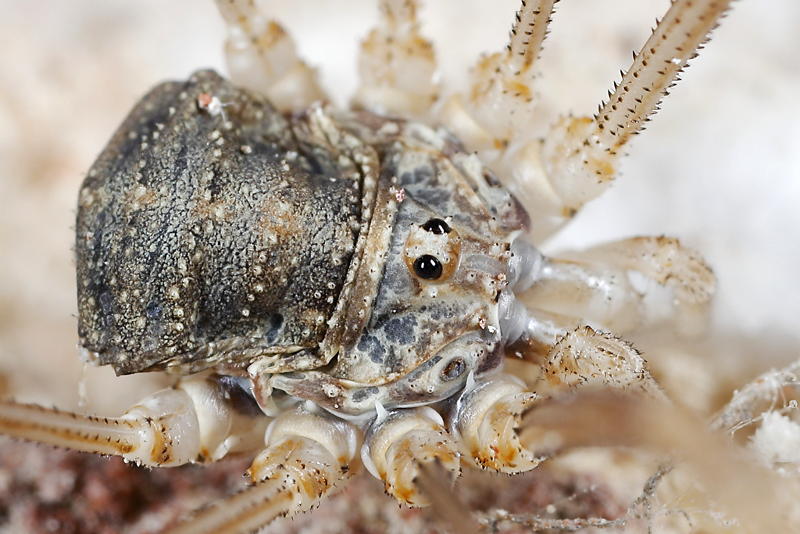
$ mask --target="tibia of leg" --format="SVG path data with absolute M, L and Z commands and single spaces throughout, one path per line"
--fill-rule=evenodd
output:
M 402 409 L 380 414 L 369 430 L 361 452 L 362 461 L 372 475 L 384 482 L 385 490 L 401 502 L 414 506 L 423 506 L 429 504 L 429 499 L 421 493 L 416 482 L 422 464 L 437 462 L 456 479 L 460 471 L 460 458 L 455 444 L 450 438 L 438 413 L 430 408 L 418 408 L 416 409 Z
M 505 374 L 500 374 L 479 383 L 465 391 L 458 400 L 449 418 L 449 427 L 452 435 L 460 444 L 468 458 L 478 466 L 507 473 L 517 473 L 527 471 L 537 466 L 540 460 L 520 444 L 516 431 L 522 412 L 535 401 L 536 395 L 526 390 L 524 384 L 516 378 Z
M 318 82 L 316 72 L 299 57 L 294 42 L 287 32 L 276 22 L 264 18 L 254 0 L 217 0 L 217 5 L 228 27 L 228 36 L 225 47 L 225 55 L 229 73 L 236 84 L 266 95 L 279 109 L 292 111 L 304 109 L 312 102 L 327 99 Z
M 667 12 L 660 20 L 647 41 L 634 57 L 632 64 L 619 83 L 614 83 L 614 91 L 600 107 L 593 121 L 593 128 L 586 137 L 576 144 L 590 143 L 605 151 L 620 152 L 633 135 L 641 131 L 650 116 L 656 112 L 662 99 L 678 80 L 678 76 L 686 67 L 689 61 L 694 58 L 731 4 L 733 0 L 715 0 L 699 2 L 695 0 L 673 0 Z
M 349 467 L 357 448 L 357 429 L 348 423 L 325 416 L 298 410 L 280 415 L 271 425 L 267 433 L 267 447 L 253 462 L 248 473 L 254 485 L 203 510 L 187 521 L 168 531 L 171 534 L 242 534 L 252 532 L 266 525 L 278 517 L 289 516 L 309 509 L 331 490 L 337 482 L 348 476 Z
M 287 472 L 265 480 L 217 503 L 213 506 L 205 509 L 189 520 L 163 532 L 163 534 L 243 534 L 253 532 L 277 518 L 290 515 L 297 510 L 301 501 L 295 482 Z
M 508 68 L 513 72 L 519 74 L 528 73 L 533 67 L 541 52 L 542 44 L 548 33 L 548 28 L 557 0 L 523 0 L 512 27 L 508 48 L 509 62 Z
M 161 390 L 145 398 L 119 417 L 97 417 L 7 401 L 0 402 L 0 434 L 79 451 L 101 454 L 118 455 L 137 464 L 151 466 L 173 466 L 198 461 L 215 461 L 231 450 L 254 450 L 256 439 L 260 448 L 267 419 L 263 414 L 253 409 L 252 401 L 244 398 L 214 375 L 202 374 L 183 382 L 174 389 Z
M 359 88 L 354 98 L 355 105 L 381 113 L 429 120 L 431 109 L 438 97 L 439 87 L 436 81 L 436 59 L 432 44 L 420 34 L 417 16 L 417 3 L 413 0 L 380 0 L 380 19 L 377 27 L 372 30 L 361 44 L 358 62 Z

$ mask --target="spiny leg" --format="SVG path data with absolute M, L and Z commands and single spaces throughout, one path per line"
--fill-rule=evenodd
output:
M 354 98 L 355 105 L 381 113 L 424 119 L 429 118 L 430 111 L 438 96 L 439 89 L 436 79 L 436 59 L 432 44 L 420 34 L 417 13 L 418 6 L 416 0 L 380 0 L 380 19 L 378 24 L 361 43 L 358 62 L 359 88 Z
M 634 61 L 608 100 L 600 108 L 593 121 L 591 132 L 587 139 L 613 156 L 629 141 L 631 136 L 641 132 L 648 117 L 658 110 L 658 106 L 670 87 L 679 80 L 679 75 L 687 65 L 689 60 L 697 56 L 697 52 L 709 38 L 709 34 L 717 25 L 719 20 L 727 10 L 732 0 L 674 0 L 668 12 L 658 24 L 638 54 L 634 54 Z
M 0 401 L 0 434 L 27 440 L 91 453 L 117 455 L 141 465 L 154 466 L 174 466 L 196 461 L 214 461 L 232 450 L 247 450 L 254 446 L 254 436 L 260 438 L 268 420 L 263 414 L 243 411 L 238 399 L 211 377 L 202 375 L 179 384 L 176 389 L 166 389 L 150 395 L 119 417 L 98 417 L 67 412 L 9 401 Z
M 482 57 L 472 69 L 470 90 L 466 93 L 452 95 L 442 107 L 441 118 L 471 150 L 478 150 L 489 163 L 504 153 L 508 144 L 527 132 L 526 138 L 530 136 L 530 125 L 534 99 L 533 90 L 534 68 L 542 47 L 555 5 L 558 0 L 523 0 L 514 22 L 506 50 Z
M 559 0 L 523 0 L 521 8 L 517 13 L 515 21 L 511 31 L 510 41 L 508 45 L 509 61 L 508 68 L 517 75 L 528 73 L 540 54 L 543 42 L 548 33 L 548 28 L 555 5 Z
M 607 189 L 617 174 L 618 161 L 632 136 L 643 130 L 644 124 L 657 109 L 659 104 L 690 59 L 694 58 L 728 8 L 732 0 L 674 0 L 670 8 L 640 51 L 606 103 L 602 104 L 594 117 L 565 117 L 554 125 L 544 139 L 539 157 L 526 162 L 530 166 L 539 166 L 558 201 L 547 210 L 552 217 L 538 233 L 538 237 L 544 238 L 571 217 L 587 202 L 597 197 Z M 523 160 L 516 165 L 526 165 Z M 536 180 L 531 180 L 531 185 L 536 185 Z
M 242 534 L 257 530 L 279 517 L 293 515 L 311 508 L 332 489 L 337 482 L 349 476 L 350 464 L 356 452 L 357 430 L 350 424 L 327 416 L 300 410 L 284 413 L 274 420 L 267 432 L 267 448 L 253 461 L 248 474 L 254 485 L 201 511 L 185 522 L 165 532 L 172 534 Z
M 318 82 L 316 72 L 299 57 L 293 40 L 281 25 L 274 21 L 264 18 L 254 0 L 215 0 L 228 28 L 228 36 L 225 47 L 225 53 L 229 74 L 235 83 L 266 95 L 280 110 L 302 110 L 315 101 L 327 99 Z
M 484 57 L 474 69 L 472 87 L 467 95 L 455 94 L 442 105 L 441 119 L 470 149 L 479 151 L 483 159 L 496 171 L 534 219 L 532 233 L 537 242 L 549 237 L 578 212 L 583 205 L 606 190 L 617 174 L 618 160 L 631 137 L 640 131 L 687 63 L 701 46 L 733 0 L 676 0 L 635 59 L 633 64 L 595 117 L 564 117 L 545 132 L 533 131 L 532 68 L 544 38 L 554 2 L 540 0 L 536 2 L 524 2 L 517 19 L 508 51 Z

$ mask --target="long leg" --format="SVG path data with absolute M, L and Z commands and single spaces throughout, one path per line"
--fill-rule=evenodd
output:
M 348 423 L 314 413 L 299 410 L 282 414 L 272 423 L 268 432 L 267 447 L 253 462 L 247 474 L 254 484 L 245 490 L 201 511 L 191 518 L 166 532 L 170 534 L 242 534 L 255 531 L 279 517 L 291 515 L 310 509 L 341 480 L 350 475 L 350 464 L 356 452 L 357 430 Z
M 430 111 L 438 97 L 439 88 L 436 79 L 436 59 L 432 44 L 420 34 L 416 0 L 380 0 L 380 18 L 378 26 L 372 30 L 361 44 L 358 63 L 360 81 L 358 91 L 354 98 L 355 104 L 377 112 L 425 119 L 429 117 Z
M 285 110 L 302 110 L 314 101 L 327 99 L 319 85 L 316 74 L 299 56 L 292 38 L 277 22 L 265 19 L 261 14 L 254 0 L 216 0 L 220 11 L 227 24 L 229 33 L 225 48 L 226 61 L 231 78 L 238 84 L 267 95 L 278 108 Z
M 539 52 L 555 2 L 545 0 L 525 1 L 517 17 L 508 51 L 484 57 L 473 70 L 473 84 L 468 94 L 455 94 L 442 105 L 442 120 L 473 150 L 479 151 L 534 218 L 533 235 L 537 241 L 547 238 L 578 212 L 584 204 L 604 192 L 616 177 L 618 162 L 632 136 L 641 131 L 681 72 L 702 46 L 732 0 L 674 0 L 666 15 L 659 23 L 606 103 L 602 104 L 594 117 L 563 117 L 545 132 L 533 131 L 532 67 Z
M 597 197 L 608 188 L 617 175 L 618 162 L 632 136 L 640 132 L 672 85 L 677 82 L 679 74 L 707 40 L 710 33 L 728 8 L 732 0 L 675 0 L 640 51 L 620 83 L 616 84 L 608 101 L 602 104 L 594 117 L 565 117 L 553 126 L 544 139 L 539 157 L 527 162 L 527 166 L 540 166 L 552 191 L 560 201 L 548 210 L 555 218 L 549 228 L 543 228 L 540 237 L 544 236 L 573 215 L 587 202 Z M 521 160 L 518 165 L 526 166 Z
M 514 22 L 506 50 L 482 57 L 472 69 L 470 90 L 466 93 L 453 95 L 442 105 L 441 118 L 472 150 L 478 150 L 490 161 L 504 152 L 510 141 L 518 139 L 522 133 L 527 132 L 526 138 L 530 137 L 530 126 L 534 100 L 533 87 L 534 68 L 544 41 L 556 0 L 523 0 Z
M 96 417 L 7 401 L 0 402 L 0 434 L 80 451 L 121 456 L 127 460 L 149 466 L 174 466 L 196 461 L 214 461 L 230 451 L 252 449 L 261 440 L 268 419 L 246 405 L 247 401 L 231 392 L 228 385 L 211 377 L 200 376 L 182 383 L 175 389 L 168 389 L 153 393 L 118 418 Z

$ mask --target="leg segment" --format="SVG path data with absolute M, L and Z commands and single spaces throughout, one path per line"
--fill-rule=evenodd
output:
M 279 109 L 292 111 L 304 109 L 314 101 L 327 99 L 318 83 L 316 73 L 298 55 L 293 40 L 277 22 L 267 20 L 261 15 L 255 0 L 217 0 L 217 5 L 228 27 L 229 34 L 225 47 L 225 54 L 229 73 L 235 83 L 266 95 Z
M 231 450 L 246 450 L 253 445 L 254 435 L 262 435 L 267 421 L 263 414 L 243 409 L 244 404 L 209 377 L 198 377 L 172 389 L 162 390 L 144 399 L 120 417 L 112 418 L 89 416 L 8 401 L 0 401 L 0 434 L 23 439 L 90 453 L 117 455 L 142 465 L 153 466 L 174 466 L 196 461 L 216 460 Z
M 716 26 L 718 21 L 728 9 L 732 0 L 674 0 L 670 8 L 634 59 L 633 63 L 614 90 L 608 101 L 602 105 L 593 120 L 591 133 L 586 139 L 613 156 L 628 142 L 631 136 L 643 130 L 645 121 L 657 110 L 661 99 L 668 94 L 669 87 L 677 81 L 679 75 L 702 46 L 709 38 L 709 34 Z
M 542 44 L 548 33 L 548 28 L 555 5 L 559 0 L 523 0 L 520 10 L 517 12 L 515 22 L 512 27 L 508 51 L 509 59 L 508 68 L 516 75 L 528 74 L 541 52 Z
M 527 307 L 545 310 L 595 323 L 599 323 L 612 330 L 622 332 L 629 330 L 636 324 L 641 315 L 641 304 L 639 295 L 632 286 L 626 273 L 622 270 L 556 259 L 547 259 L 540 274 L 540 279 L 528 290 L 518 295 Z
M 526 446 L 522 446 L 515 431 L 523 411 L 533 408 L 545 398 L 557 395 L 566 390 L 591 386 L 640 391 L 658 397 L 664 396 L 646 370 L 645 361 L 635 349 L 624 341 L 586 326 L 575 327 L 575 323 L 583 321 L 583 307 L 598 296 L 591 294 L 592 286 L 586 284 L 575 287 L 575 281 L 563 282 L 553 296 L 553 302 L 568 298 L 570 291 L 579 295 L 572 304 L 575 318 L 529 310 L 511 291 L 527 296 L 546 278 L 549 260 L 532 247 L 518 240 L 512 247 L 513 258 L 509 275 L 509 289 L 500 295 L 498 312 L 501 332 L 509 345 L 508 350 L 521 357 L 524 362 L 511 358 L 506 370 L 525 378 L 526 382 L 536 393 L 528 392 L 520 378 L 506 373 L 465 388 L 450 418 L 451 431 L 478 465 L 506 472 L 518 472 L 536 467 L 543 454 L 550 454 L 557 446 L 549 442 L 546 433 L 531 427 L 527 428 Z M 619 298 L 625 303 L 630 303 L 623 292 Z M 581 291 L 589 293 L 589 297 L 581 296 Z M 619 262 L 629 267 L 636 264 Z
M 505 51 L 482 57 L 472 69 L 469 93 L 452 95 L 442 107 L 441 120 L 465 142 L 470 149 L 479 151 L 487 162 L 492 162 L 498 155 L 502 155 L 511 141 L 531 137 L 530 127 L 534 96 L 532 87 L 535 63 L 545 38 L 556 0 L 523 0 L 512 27 L 510 41 Z
M 476 465 L 508 473 L 516 473 L 533 469 L 547 456 L 553 454 L 559 447 L 543 429 L 528 425 L 519 436 L 517 431 L 523 412 L 535 410 L 539 404 L 566 391 L 591 387 L 608 388 L 642 393 L 660 399 L 665 397 L 646 369 L 644 360 L 636 350 L 628 344 L 610 335 L 597 332 L 588 327 L 583 327 L 567 334 L 553 347 L 544 364 L 538 381 L 533 384 L 534 394 L 519 379 L 508 374 L 500 374 L 466 390 L 459 399 L 450 417 L 451 434 L 460 442 L 468 455 Z
M 590 327 L 586 326 L 568 333 L 554 346 L 542 368 L 542 377 L 536 387 L 537 391 L 543 394 L 548 394 L 566 389 L 584 388 L 588 386 L 612 388 L 625 391 L 640 391 L 658 399 L 664 397 L 662 392 L 647 370 L 645 360 L 632 345 L 610 334 L 595 331 Z
M 683 246 L 676 239 L 664 237 L 637 237 L 612 242 L 582 251 L 565 254 L 565 259 L 544 258 L 533 284 L 518 296 L 529 306 L 596 322 L 613 331 L 621 333 L 641 325 L 648 317 L 655 314 L 641 290 L 636 288 L 632 276 L 639 275 L 669 289 L 673 316 L 680 332 L 691 335 L 700 332 L 705 328 L 710 301 L 715 289 L 715 278 L 712 271 L 697 253 Z
M 378 26 L 370 32 L 361 45 L 358 63 L 358 70 L 360 78 L 359 89 L 355 97 L 355 104 L 380 113 L 425 119 L 429 117 L 430 111 L 438 97 L 439 88 L 436 79 L 436 60 L 432 44 L 420 34 L 417 16 L 417 0 L 380 0 L 380 20 Z
M 384 482 L 386 491 L 399 501 L 412 506 L 423 506 L 429 504 L 429 498 L 420 492 L 416 482 L 422 465 L 437 462 L 455 478 L 460 472 L 460 458 L 455 445 L 446 432 L 440 415 L 431 408 L 398 409 L 387 413 L 379 411 L 378 417 L 370 429 L 361 452 L 363 462 L 372 475 Z
M 479 151 L 483 159 L 506 181 L 506 185 L 522 203 L 533 218 L 533 235 L 537 242 L 546 239 L 573 217 L 584 204 L 602 194 L 616 177 L 618 162 L 633 135 L 640 132 L 689 61 L 702 46 L 732 0 L 674 0 L 669 10 L 635 58 L 632 66 L 594 117 L 563 117 L 546 131 L 535 131 L 532 84 L 532 68 L 539 53 L 555 3 L 551 0 L 526 0 L 518 13 L 507 52 L 484 56 L 473 70 L 473 82 L 469 93 L 452 95 L 442 106 L 441 119 L 470 149 Z
M 283 414 L 273 421 L 267 433 L 267 447 L 253 462 L 248 473 L 255 485 L 202 511 L 187 521 L 168 531 L 169 534 L 242 534 L 255 531 L 279 517 L 292 515 L 309 509 L 330 491 L 337 482 L 348 476 L 350 463 L 356 452 L 357 430 L 350 424 L 321 415 L 300 410 Z
M 200 450 L 198 422 L 190 398 L 185 392 L 170 389 L 161 391 L 149 397 L 118 418 L 103 418 L 70 413 L 36 406 L 5 401 L 0 404 L 0 432 L 9 436 L 91 453 L 118 455 L 143 465 L 158 466 L 168 466 L 184 464 L 195 459 Z
M 677 82 L 679 74 L 707 40 L 710 33 L 730 5 L 731 0 L 674 0 L 664 18 L 658 23 L 651 36 L 634 59 L 633 63 L 606 103 L 602 104 L 594 117 L 564 117 L 554 125 L 544 139 L 537 156 L 518 159 L 516 163 L 518 175 L 544 176 L 517 186 L 523 188 L 547 183 L 549 192 L 559 200 L 548 207 L 537 206 L 555 218 L 541 230 L 538 237 L 546 237 L 572 216 L 587 202 L 599 196 L 608 188 L 617 175 L 617 166 L 627 144 L 634 135 L 640 132 L 672 85 Z
M 468 387 L 459 399 L 450 418 L 450 429 L 453 436 L 460 442 L 468 455 L 477 466 L 507 473 L 518 473 L 533 469 L 541 460 L 522 447 L 515 430 L 520 422 L 521 414 L 537 400 L 535 393 L 527 392 L 523 383 L 510 375 L 500 375 L 489 380 L 483 381 L 472 388 Z

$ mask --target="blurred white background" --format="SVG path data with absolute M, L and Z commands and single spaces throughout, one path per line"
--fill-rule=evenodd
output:
M 82 176 L 135 101 L 157 81 L 183 77 L 201 66 L 224 70 L 221 51 L 225 31 L 211 0 L 116 0 L 110 1 L 0 0 L 0 204 L 0 368 L 8 389 L 18 397 L 72 408 L 78 401 L 78 382 L 84 375 L 90 401 L 104 413 L 113 413 L 164 379 L 154 376 L 114 377 L 110 369 L 82 369 L 76 349 L 74 279 L 71 251 L 75 199 Z M 721 361 L 752 373 L 800 353 L 800 91 L 800 4 L 795 0 L 740 0 L 667 100 L 646 133 L 633 142 L 620 179 L 610 193 L 591 204 L 551 246 L 573 246 L 638 234 L 670 234 L 703 252 L 720 278 L 712 341 L 703 350 L 728 353 Z M 667 9 L 669 0 L 565 0 L 559 4 L 541 63 L 540 98 L 549 113 L 591 113 L 649 34 L 655 18 Z M 374 0 L 261 1 L 264 11 L 286 24 L 306 59 L 319 69 L 330 95 L 344 105 L 356 86 L 355 61 L 358 40 L 376 20 L 377 8 Z M 444 80 L 453 87 L 463 82 L 467 67 L 479 53 L 503 47 L 518 1 L 429 0 L 422 11 L 424 33 L 435 41 Z

